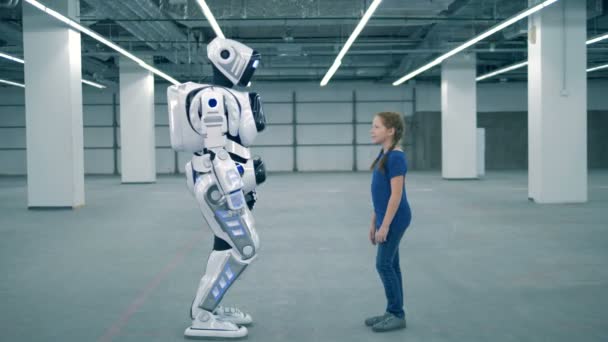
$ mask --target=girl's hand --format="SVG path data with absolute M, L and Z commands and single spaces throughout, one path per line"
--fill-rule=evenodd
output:
M 383 226 L 376 232 L 375 233 L 375 242 L 378 243 L 383 243 L 386 241 L 389 229 L 387 226 Z
M 368 235 L 369 239 L 372 244 L 372 245 L 376 245 L 375 237 L 376 231 L 376 230 L 374 226 L 375 225 L 371 225 L 370 230 Z

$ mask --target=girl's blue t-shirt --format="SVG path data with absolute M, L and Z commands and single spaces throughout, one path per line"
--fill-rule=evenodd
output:
M 405 176 L 407 172 L 407 163 L 404 151 L 392 150 L 388 152 L 384 172 L 378 169 L 378 165 L 374 166 L 371 185 L 372 201 L 376 217 L 376 229 L 380 227 L 384 219 L 391 193 L 391 186 L 390 181 L 393 177 L 400 176 Z M 392 221 L 390 226 L 403 229 L 409 226 L 411 219 L 411 210 L 407 198 L 405 186 L 402 193 L 402 198 L 398 209 Z M 381 151 L 378 160 L 383 157 L 383 151 Z

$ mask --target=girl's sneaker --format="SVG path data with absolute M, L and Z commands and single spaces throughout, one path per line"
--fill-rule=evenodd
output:
M 365 325 L 368 326 L 372 326 L 382 321 L 388 317 L 391 314 L 387 312 L 382 315 L 378 316 L 374 316 L 366 319 L 365 321 Z
M 376 332 L 383 332 L 395 330 L 402 329 L 406 328 L 406 322 L 405 318 L 400 318 L 394 315 L 389 313 L 389 315 L 383 320 L 373 325 L 372 330 Z

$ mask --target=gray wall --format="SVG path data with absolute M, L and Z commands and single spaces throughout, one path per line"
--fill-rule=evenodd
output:
M 407 126 L 404 144 L 409 156 L 411 169 L 439 169 L 441 160 L 440 141 L 440 88 L 438 83 L 418 83 L 415 87 L 409 86 L 396 87 L 365 82 L 332 82 L 322 89 L 317 82 L 299 82 L 295 83 L 256 83 L 252 90 L 261 93 L 269 124 L 267 130 L 258 137 L 252 151 L 262 156 L 270 171 L 367 170 L 380 147 L 370 145 L 368 132 L 373 115 L 377 112 L 391 110 L 405 113 Z M 526 122 L 527 97 L 526 83 L 479 83 L 478 88 L 478 126 L 486 128 L 486 160 L 488 169 L 525 169 L 527 161 Z M 90 174 L 112 174 L 120 171 L 120 157 L 119 101 L 111 89 L 100 90 L 89 87 L 83 87 L 84 119 L 85 173 Z M 0 175 L 24 175 L 26 169 L 25 122 L 23 88 L 0 87 Z M 608 82 L 590 81 L 588 86 L 589 126 L 589 168 L 606 168 L 608 161 L 607 115 L 608 111 Z M 156 150 L 157 172 L 161 174 L 180 172 L 190 156 L 184 153 L 175 153 L 170 147 L 165 93 L 166 85 L 156 86 Z
M 347 170 L 367 170 L 378 149 L 370 144 L 368 131 L 374 114 L 380 111 L 389 110 L 412 114 L 414 105 L 413 92 L 410 87 L 393 87 L 389 85 L 375 85 L 367 83 L 335 83 L 321 89 L 317 83 L 285 83 L 281 84 L 260 84 L 255 90 L 262 95 L 270 127 L 260 136 L 252 152 L 262 155 L 270 170 L 293 171 Z
M 527 169 L 528 157 L 528 149 L 527 112 L 501 112 L 497 113 L 478 113 L 477 119 L 479 127 L 485 128 L 485 155 L 486 169 L 493 170 Z M 441 112 L 416 112 L 410 123 L 412 140 L 406 148 L 409 152 L 411 169 L 436 170 L 441 169 Z M 592 169 L 601 168 L 608 168 L 608 111 L 589 111 L 587 116 L 588 122 L 588 168 Z
M 370 145 L 368 132 L 374 112 L 392 110 L 404 113 L 412 113 L 413 104 L 412 89 L 408 87 L 379 86 L 365 83 L 353 84 L 335 84 L 322 89 L 316 83 L 295 83 L 261 84 L 253 89 L 261 94 L 268 121 L 268 128 L 258 136 L 251 152 L 262 156 L 269 171 L 293 171 L 356 170 L 367 169 L 378 148 Z M 120 156 L 119 97 L 108 90 L 100 90 L 84 87 L 84 115 L 85 173 L 90 174 L 111 174 L 120 172 Z M 23 90 L 19 88 L 0 87 L 0 174 L 17 175 L 25 174 L 26 147 Z M 155 127 L 157 172 L 161 174 L 181 172 L 190 155 L 185 153 L 175 153 L 170 147 L 166 98 L 166 86 L 157 85 L 155 96 Z

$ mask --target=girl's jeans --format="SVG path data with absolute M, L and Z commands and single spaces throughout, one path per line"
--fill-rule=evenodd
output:
M 378 245 L 376 261 L 376 268 L 379 274 L 383 284 L 387 301 L 387 306 L 386 311 L 400 318 L 405 318 L 402 278 L 399 261 L 399 244 L 407 227 L 397 227 L 391 226 L 386 241 Z

